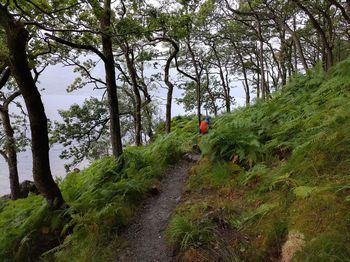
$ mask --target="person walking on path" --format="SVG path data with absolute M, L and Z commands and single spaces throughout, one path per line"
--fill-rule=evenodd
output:
M 209 118 L 210 117 L 206 116 L 205 120 L 203 120 L 201 121 L 199 129 L 200 129 L 200 133 L 202 134 L 206 134 L 208 133 L 209 123 Z

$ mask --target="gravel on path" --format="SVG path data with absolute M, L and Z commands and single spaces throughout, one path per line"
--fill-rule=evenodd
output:
M 166 245 L 165 236 L 164 234 L 171 215 L 181 198 L 182 190 L 188 174 L 189 170 L 193 164 L 188 161 L 182 160 L 179 163 L 169 168 L 165 176 L 162 180 L 159 194 L 151 197 L 145 201 L 145 203 L 136 216 L 135 220 L 128 228 L 123 236 L 127 241 L 127 246 L 122 249 L 116 261 L 121 262 L 168 262 L 175 261 L 174 253 L 173 250 Z

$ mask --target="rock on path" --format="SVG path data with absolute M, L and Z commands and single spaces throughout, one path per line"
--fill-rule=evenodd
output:
M 181 197 L 183 186 L 192 163 L 183 160 L 168 169 L 167 173 L 163 179 L 160 187 L 161 191 L 159 195 L 151 197 L 147 200 L 134 221 L 129 227 L 124 236 L 127 241 L 127 247 L 122 248 L 120 256 L 116 260 L 120 262 L 166 262 L 175 261 L 175 257 L 171 248 L 167 247 L 164 234 L 170 217 Z

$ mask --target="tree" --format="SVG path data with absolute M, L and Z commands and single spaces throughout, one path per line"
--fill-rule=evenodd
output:
M 145 14 L 143 14 L 144 2 L 131 0 L 130 1 L 122 0 L 120 9 L 118 19 L 116 19 L 114 25 L 115 33 L 114 42 L 121 51 L 121 57 L 125 61 L 121 61 L 124 66 L 118 66 L 118 69 L 123 76 L 125 82 L 133 88 L 134 100 L 135 140 L 135 144 L 138 146 L 142 144 L 142 118 L 143 110 L 147 110 L 147 106 L 151 101 L 151 97 L 148 92 L 148 88 L 144 76 L 144 63 L 152 59 L 153 54 L 149 47 L 150 46 L 147 40 L 145 40 L 146 30 Z
M 52 136 L 51 139 L 52 143 L 61 143 L 65 148 L 59 156 L 63 159 L 72 160 L 64 166 L 69 170 L 74 166 L 86 159 L 90 160 L 94 160 L 106 155 L 109 155 L 109 145 L 110 129 L 108 129 L 108 124 L 110 120 L 108 109 L 108 103 L 107 98 L 101 101 L 96 98 L 91 98 L 84 101 L 83 105 L 74 104 L 67 110 L 58 111 L 63 120 L 64 121 L 55 121 L 51 132 Z M 131 119 L 133 114 L 133 107 L 130 99 L 120 92 L 117 96 L 123 99 L 119 106 L 122 112 L 119 115 L 122 125 L 121 133 L 123 137 L 128 137 L 133 127 L 133 119 Z M 128 142 L 126 138 L 124 142 Z
M 213 57 L 209 59 L 209 64 L 213 65 L 215 69 L 218 69 L 219 78 L 221 83 L 223 98 L 226 110 L 226 112 L 230 112 L 231 110 L 231 101 L 229 75 L 228 69 L 229 63 L 228 59 L 223 58 L 226 54 L 223 55 L 219 54 L 218 45 L 221 45 L 220 49 L 222 50 L 225 48 L 221 44 L 219 38 L 215 39 L 215 35 L 212 40 L 208 41 L 207 44 L 210 48 L 213 54 Z
M 196 96 L 195 96 L 198 125 L 199 127 L 201 120 L 201 81 L 202 75 L 204 71 L 204 65 L 200 57 L 202 55 L 200 50 L 197 48 L 198 40 L 196 41 L 194 34 L 195 34 L 194 22 L 195 18 L 195 13 L 198 7 L 198 3 L 192 3 L 189 1 L 184 3 L 182 12 L 184 13 L 178 18 L 180 22 L 180 25 L 183 29 L 184 27 L 181 38 L 182 48 L 180 46 L 181 52 L 181 56 L 182 60 L 179 60 L 178 57 L 175 57 L 176 67 L 179 73 L 186 77 L 195 83 L 194 88 L 195 88 Z
M 11 199 L 15 200 L 20 197 L 20 189 L 18 173 L 17 164 L 17 157 L 16 142 L 14 134 L 14 130 L 11 123 L 9 112 L 9 105 L 16 97 L 20 96 L 20 92 L 16 91 L 8 96 L 6 96 L 4 92 L 1 91 L 1 97 L 2 103 L 0 106 L 0 114 L 2 122 L 3 130 L 1 137 L 3 148 L 0 149 L 0 153 L 4 158 L 8 165 L 9 171 L 9 176 L 11 195 Z M 8 81 L 10 74 L 10 70 L 8 66 L 2 70 L 0 82 L 0 90 L 2 90 Z
M 173 49 L 170 54 L 170 55 L 167 60 L 166 63 L 164 70 L 164 81 L 168 88 L 167 96 L 166 109 L 166 124 L 165 128 L 166 133 L 170 133 L 171 131 L 171 118 L 172 100 L 174 85 L 170 80 L 169 74 L 170 70 L 171 62 L 172 64 L 173 59 L 175 59 L 179 51 L 179 47 L 177 43 L 173 40 L 169 38 L 163 38 L 162 40 L 169 42 L 172 45 Z
M 22 95 L 25 102 L 28 113 L 30 123 L 32 144 L 33 164 L 33 175 L 35 184 L 38 189 L 49 202 L 51 206 L 58 208 L 63 206 L 64 202 L 63 198 L 59 189 L 52 177 L 49 158 L 49 145 L 47 119 L 38 89 L 32 76 L 30 70 L 26 48 L 28 40 L 29 33 L 22 22 L 15 19 L 13 15 L 9 11 L 6 5 L 0 4 L 0 25 L 6 33 L 6 43 L 8 50 L 8 57 L 11 74 L 14 78 Z
M 118 158 L 122 153 L 122 146 L 120 126 L 119 111 L 117 92 L 116 78 L 114 60 L 111 31 L 112 33 L 111 22 L 112 17 L 111 4 L 111 0 L 104 0 L 104 6 L 93 9 L 101 24 L 103 54 L 105 58 L 105 63 L 106 81 L 107 87 L 108 101 L 110 116 L 110 129 L 113 155 Z
M 63 32 L 67 35 L 68 33 L 71 39 L 73 37 L 77 38 L 76 34 L 83 32 L 86 33 L 81 36 L 82 40 L 91 39 L 92 35 L 97 35 L 101 37 L 102 52 L 96 47 L 89 43 L 79 43 L 79 41 L 68 40 L 51 34 L 45 34 L 50 38 L 61 44 L 75 48 L 92 52 L 103 60 L 105 71 L 105 81 L 107 92 L 109 113 L 110 117 L 109 125 L 110 127 L 110 138 L 113 156 L 117 158 L 122 154 L 122 145 L 119 114 L 116 79 L 115 65 L 113 52 L 112 29 L 112 17 L 111 0 L 105 0 L 102 6 L 99 1 L 91 0 L 83 7 L 87 8 L 90 7 L 91 12 L 89 14 L 85 12 L 80 16 L 89 22 L 93 20 L 90 15 L 93 14 L 95 19 L 99 21 L 100 28 L 94 28 L 95 24 L 87 24 L 94 29 L 88 30 L 80 30 L 80 24 L 73 24 L 78 21 L 68 21 L 66 25 L 69 29 L 73 26 L 73 29 L 63 30 L 65 29 L 56 29 L 52 26 L 48 31 L 57 32 Z M 78 5 L 79 8 L 74 10 L 75 12 L 79 12 L 81 6 Z M 60 21 L 61 17 L 56 18 Z M 48 29 L 45 25 L 44 29 Z M 70 34 L 75 33 L 75 36 Z M 40 24 L 39 27 L 43 27 Z
M 320 37 L 322 48 L 322 57 L 325 70 L 329 70 L 334 63 L 334 57 L 333 52 L 334 44 L 334 40 L 333 21 L 330 14 L 330 4 L 323 4 L 317 3 L 316 6 L 312 5 L 307 6 L 298 0 L 293 0 L 296 4 L 308 17 L 311 23 L 318 33 Z M 318 20 L 313 12 L 316 9 L 320 16 L 324 18 L 324 25 L 323 27 L 322 22 Z
M 170 78 L 170 71 L 172 63 L 177 57 L 180 50 L 178 41 L 177 39 L 181 37 L 178 31 L 179 29 L 177 26 L 178 20 L 178 16 L 176 15 L 152 8 L 148 9 L 148 19 L 147 28 L 149 32 L 149 40 L 155 44 L 161 43 L 165 43 L 169 50 L 164 56 L 166 57 L 166 62 L 164 68 L 164 76 L 163 80 L 168 89 L 166 101 L 166 109 L 165 132 L 170 134 L 171 130 L 171 114 L 173 95 L 174 85 Z M 166 9 L 163 5 L 160 9 Z

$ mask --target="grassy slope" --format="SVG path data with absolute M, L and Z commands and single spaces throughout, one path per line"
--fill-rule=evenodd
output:
M 59 184 L 69 208 L 63 211 L 54 211 L 50 210 L 45 200 L 40 196 L 31 195 L 26 199 L 4 202 L 0 202 L 0 261 L 38 261 L 38 257 L 45 261 L 115 261 L 115 245 L 118 240 L 117 233 L 130 222 L 137 207 L 153 185 L 157 185 L 167 166 L 176 162 L 183 153 L 191 148 L 193 139 L 196 139 L 197 133 L 195 121 L 190 117 L 177 117 L 173 119 L 174 131 L 171 135 L 159 135 L 153 144 L 143 147 L 130 147 L 125 149 L 122 159 L 118 162 L 108 157 L 95 162 L 88 168 L 78 173 L 71 173 Z
M 304 238 L 305 247 L 294 256 L 295 261 L 350 261 L 350 131 L 350 59 L 339 64 L 327 74 L 317 68 L 303 76 L 296 76 L 284 89 L 282 93 L 276 95 L 268 102 L 259 102 L 250 108 L 240 109 L 217 118 L 211 132 L 202 141 L 203 156 L 199 164 L 192 170 L 184 200 L 178 207 L 168 229 L 169 242 L 180 246 L 183 261 L 213 261 L 215 257 L 224 261 L 270 261 L 281 257 L 281 249 L 289 234 L 296 232 Z M 239 165 L 231 162 L 233 155 L 239 155 L 240 159 Z
M 203 158 L 193 171 L 189 181 L 183 203 L 178 207 L 169 227 L 168 232 L 170 242 L 181 245 L 183 258 L 192 261 L 219 258 L 229 261 L 250 260 L 269 260 L 280 256 L 281 247 L 290 232 L 296 231 L 303 234 L 306 242 L 304 249 L 296 257 L 296 261 L 346 261 L 350 255 L 349 231 L 350 179 L 348 175 L 350 149 L 349 120 L 350 60 L 340 64 L 326 76 L 321 70 L 315 70 L 307 75 L 294 78 L 281 94 L 276 94 L 272 100 L 266 103 L 259 103 L 247 109 L 242 109 L 216 119 L 212 132 L 202 140 Z M 169 136 L 159 136 L 153 145 L 145 147 L 127 149 L 123 157 L 124 163 L 123 168 L 111 158 L 102 159 L 80 173 L 73 173 L 60 183 L 64 196 L 70 206 L 69 210 L 52 212 L 40 196 L 31 196 L 27 199 L 0 203 L 0 261 L 25 261 L 36 257 L 50 249 L 42 259 L 64 261 L 108 261 L 114 258 L 113 242 L 118 231 L 128 224 L 138 204 L 147 194 L 149 187 L 156 184 L 167 165 L 173 163 L 183 151 L 189 148 L 197 130 L 194 121 L 185 125 L 190 119 L 175 118 L 175 132 Z M 239 165 L 232 163 L 231 158 L 235 155 L 241 156 Z

